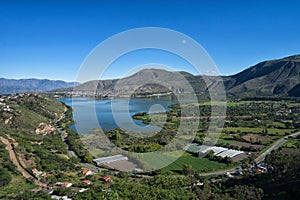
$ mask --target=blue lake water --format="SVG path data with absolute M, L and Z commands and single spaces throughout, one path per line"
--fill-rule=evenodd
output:
M 177 103 L 177 101 L 169 97 L 157 97 L 155 98 L 133 98 L 129 99 L 125 98 L 115 99 L 98 100 L 87 98 L 60 98 L 59 100 L 72 107 L 73 109 L 73 117 L 76 122 L 76 125 L 72 125 L 71 128 L 79 133 L 83 134 L 88 133 L 93 129 L 98 128 L 105 130 L 110 130 L 119 127 L 130 131 L 143 132 L 159 131 L 160 127 L 149 125 L 143 124 L 140 120 L 136 120 L 132 119 L 133 115 L 138 112 L 146 112 L 150 113 L 157 112 L 163 112 L 169 109 L 168 107 L 169 105 Z

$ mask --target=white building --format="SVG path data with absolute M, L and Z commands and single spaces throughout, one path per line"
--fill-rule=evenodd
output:
M 123 155 L 116 155 L 112 156 L 102 157 L 92 160 L 98 165 L 105 164 L 107 164 L 118 161 L 127 160 L 128 160 L 128 157 L 127 157 Z
M 193 143 L 185 147 L 185 150 L 189 152 L 196 153 L 200 153 L 198 154 L 204 155 L 208 153 L 211 149 L 213 151 L 215 156 L 219 156 L 223 158 L 228 157 L 232 158 L 240 154 L 242 154 L 245 152 L 241 151 L 235 150 L 222 147 L 214 146 L 210 146 L 202 145 L 202 146 L 196 143 Z

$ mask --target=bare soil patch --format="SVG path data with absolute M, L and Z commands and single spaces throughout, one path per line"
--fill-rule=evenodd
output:
M 262 150 L 265 146 L 263 145 L 253 144 L 245 142 L 235 141 L 232 143 L 232 145 L 240 147 L 252 147 L 258 150 L 258 151 Z
M 233 161 L 235 162 L 239 162 L 245 159 L 246 158 L 250 157 L 252 155 L 248 155 L 247 153 L 244 153 L 240 154 L 232 158 Z
M 252 142 L 262 142 L 260 143 L 264 144 L 268 143 L 277 138 L 276 136 L 271 136 L 259 134 L 255 134 L 249 133 L 251 134 L 247 134 L 241 137 L 246 140 L 246 141 L 251 143 Z
M 137 169 L 137 165 L 133 162 L 128 160 L 121 160 L 123 161 L 118 161 L 107 164 L 105 164 L 105 166 L 112 169 L 116 169 L 121 171 L 132 172 L 136 167 Z

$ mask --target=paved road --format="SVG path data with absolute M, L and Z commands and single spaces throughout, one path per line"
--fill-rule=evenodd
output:
M 73 157 L 78 158 L 78 157 L 74 151 L 68 150 L 68 153 L 70 157 Z
M 61 128 L 56 126 L 56 128 L 60 134 L 62 139 L 66 144 L 68 147 L 69 148 L 69 145 L 67 143 L 67 133 Z M 72 157 L 78 158 L 78 157 L 75 152 L 69 149 L 68 151 L 69 156 Z
M 104 168 L 100 168 L 88 163 L 79 163 L 81 166 L 90 170 L 94 173 L 98 173 L 102 171 L 103 169 Z M 59 127 L 56 127 L 58 131 L 61 135 L 62 139 L 66 144 L 68 147 L 69 148 L 69 146 L 66 139 L 67 138 L 67 134 L 66 131 Z M 72 157 L 78 158 L 78 157 L 74 151 L 72 151 L 69 149 L 68 152 L 69 156 Z
M 288 137 L 295 137 L 299 135 L 300 135 L 300 132 L 298 132 L 293 134 L 292 134 L 284 137 L 278 141 L 271 147 L 265 152 L 255 159 L 255 162 L 258 163 L 262 162 L 268 154 L 269 154 L 274 150 L 278 149 L 279 147 L 287 141 Z

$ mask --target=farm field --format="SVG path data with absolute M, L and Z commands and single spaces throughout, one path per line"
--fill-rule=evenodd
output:
M 262 133 L 264 130 L 264 128 L 259 128 L 261 127 L 256 128 L 242 127 L 225 127 L 222 132 L 227 131 L 228 133 L 231 132 L 250 133 Z M 279 134 L 280 135 L 284 135 L 286 133 L 290 134 L 291 133 L 296 130 L 294 129 L 286 129 L 272 128 L 268 128 L 266 134 L 271 135 L 275 135 Z
M 207 158 L 199 158 L 194 156 L 189 153 L 184 153 L 180 158 L 173 163 L 168 166 L 164 168 L 163 167 L 163 172 L 174 171 L 181 171 L 186 164 L 191 165 L 193 170 L 195 170 L 199 172 L 212 171 L 213 171 L 224 168 L 228 165 L 214 161 L 212 161 Z

